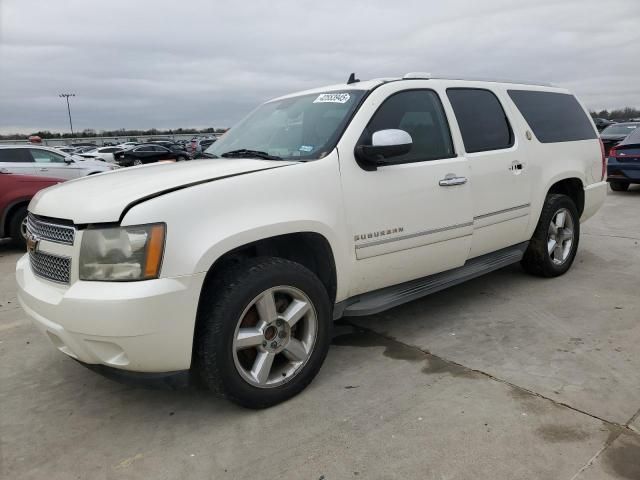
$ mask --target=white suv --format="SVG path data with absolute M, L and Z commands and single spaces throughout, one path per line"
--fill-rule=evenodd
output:
M 353 82 L 285 96 L 263 104 L 206 150 L 210 160 L 138 167 L 52 187 L 38 194 L 30 204 L 29 251 L 16 265 L 20 302 L 58 350 L 99 371 L 121 377 L 183 379 L 186 372 L 198 376 L 212 390 L 246 407 L 259 408 L 276 404 L 302 391 L 318 372 L 329 349 L 332 321 L 343 316 L 370 315 L 518 261 L 535 276 L 554 277 L 567 272 L 576 256 L 581 222 L 593 215 L 605 200 L 604 161 L 595 125 L 575 97 L 564 89 L 539 85 L 432 78 L 418 73 L 400 78 Z M 100 203 L 83 201 L 99 195 Z
M 64 179 L 72 179 L 80 177 L 113 170 L 119 167 L 107 164 L 104 160 L 87 159 L 74 155 L 70 155 L 54 148 L 30 145 L 0 145 L 0 169 L 10 173 L 50 177 Z

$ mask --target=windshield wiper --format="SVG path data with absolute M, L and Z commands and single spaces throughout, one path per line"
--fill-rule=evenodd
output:
M 239 158 L 243 157 L 252 158 L 257 158 L 269 160 L 282 160 L 282 158 L 280 157 L 268 154 L 267 152 L 247 149 L 238 149 L 223 153 L 219 156 L 226 158 Z

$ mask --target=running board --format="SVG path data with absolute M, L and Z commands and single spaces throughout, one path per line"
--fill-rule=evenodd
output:
M 468 260 L 463 266 L 437 274 L 359 295 L 348 299 L 335 305 L 334 310 L 334 320 L 346 316 L 362 316 L 371 315 L 417 299 L 515 263 L 521 260 L 529 242 L 525 242 Z

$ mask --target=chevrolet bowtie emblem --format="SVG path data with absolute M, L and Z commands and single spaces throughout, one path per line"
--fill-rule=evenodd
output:
M 27 245 L 27 250 L 29 253 L 33 253 L 37 252 L 38 247 L 39 243 L 39 239 L 35 236 L 30 233 L 27 233 L 26 241 Z

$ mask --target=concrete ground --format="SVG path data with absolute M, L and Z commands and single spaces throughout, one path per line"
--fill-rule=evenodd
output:
M 580 250 L 573 269 L 562 278 L 547 280 L 529 277 L 516 265 L 385 313 L 337 325 L 335 341 L 320 375 L 304 393 L 286 403 L 264 411 L 248 411 L 197 390 L 159 391 L 124 386 L 98 376 L 56 351 L 30 324 L 16 302 L 13 269 L 20 252 L 0 244 L 0 479 L 235 479 L 239 478 L 336 479 L 560 479 L 565 480 L 640 479 L 640 188 L 625 193 L 610 193 L 605 207 L 583 227 Z

